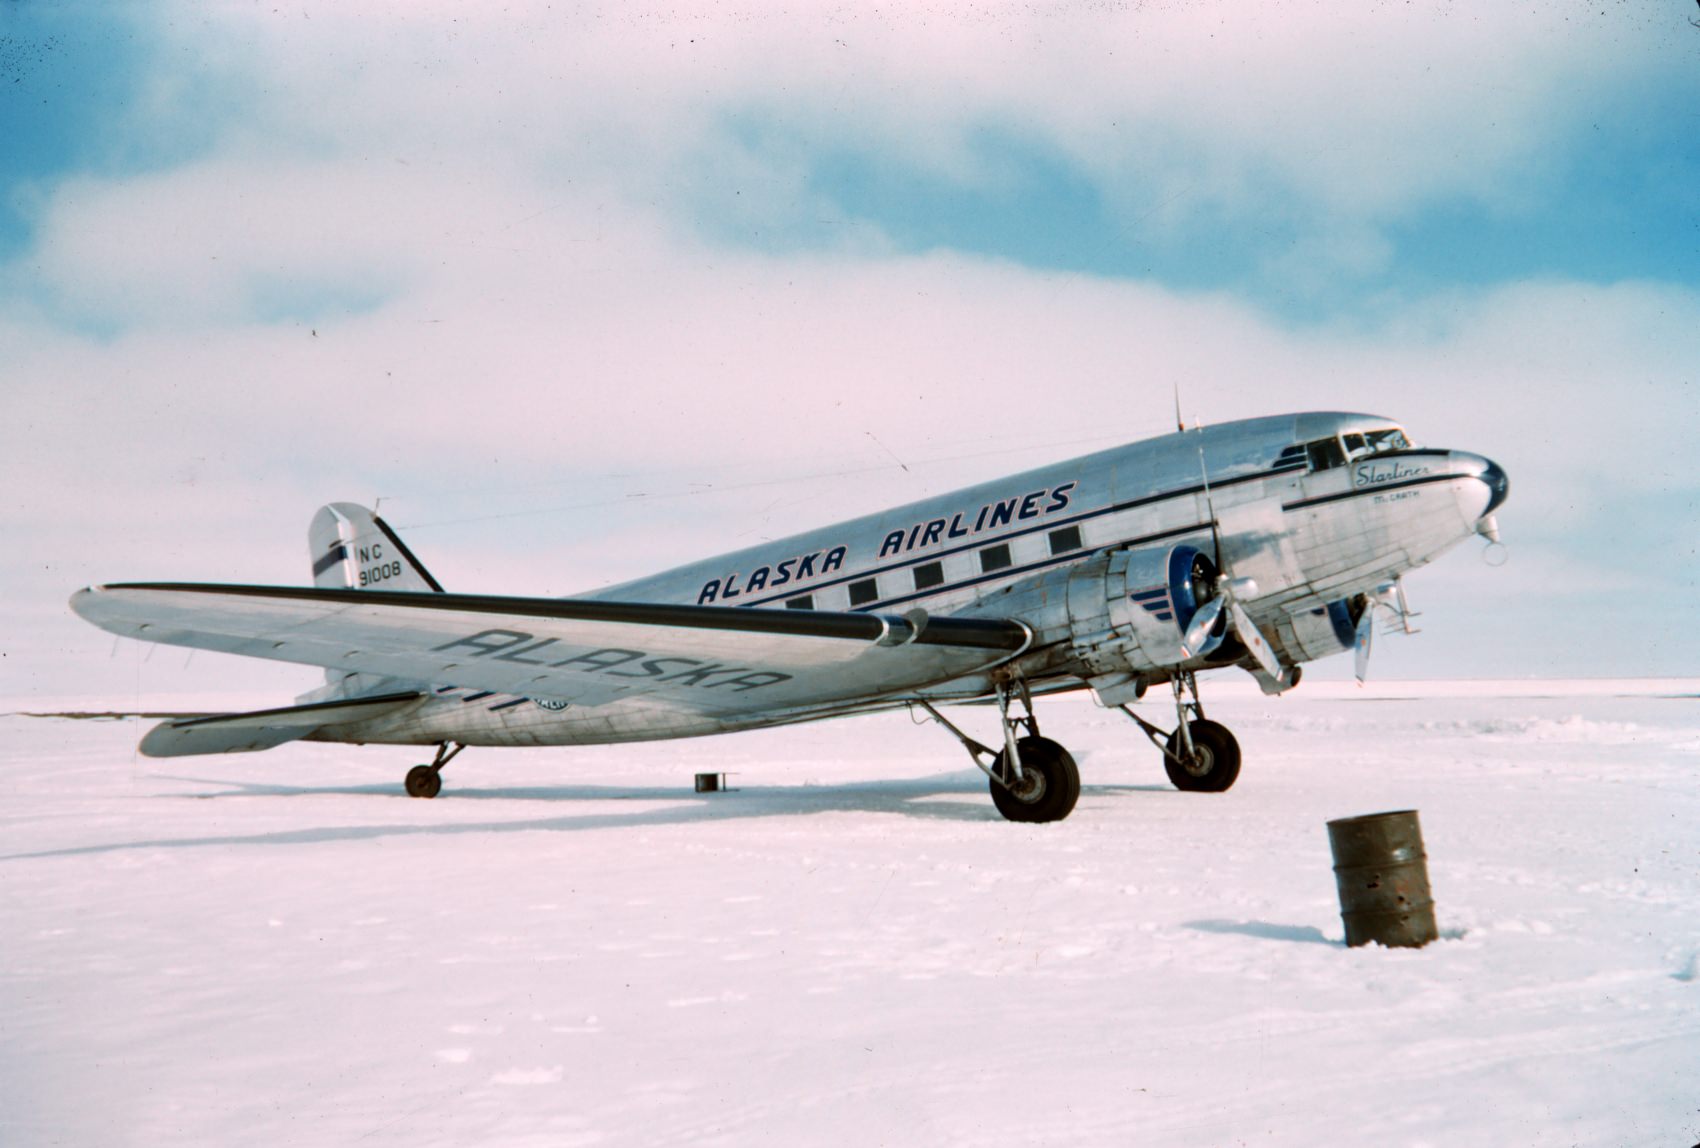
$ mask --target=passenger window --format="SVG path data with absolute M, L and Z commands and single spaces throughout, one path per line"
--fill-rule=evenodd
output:
M 1283 449 L 1275 463 L 1275 468 L 1280 468 L 1304 465 L 1306 458 L 1306 447 L 1302 444 L 1292 444 Z
M 1080 527 L 1076 525 L 1052 531 L 1049 536 L 1051 555 L 1058 555 L 1081 548 L 1082 542 Z
M 814 609 L 812 595 L 804 595 L 803 596 L 787 599 L 784 606 L 788 609 L 810 610 Z
M 876 579 L 870 578 L 849 584 L 850 605 L 853 607 L 873 602 L 878 598 L 877 584 Z
M 1343 466 L 1346 460 L 1338 440 L 1333 437 L 1308 444 L 1307 449 L 1312 471 L 1318 471 Z
M 1009 567 L 1012 563 L 1010 548 L 1006 542 L 985 548 L 980 554 L 982 570 L 987 573 Z
M 937 561 L 917 566 L 913 572 L 915 589 L 923 590 L 940 585 L 944 582 L 942 563 Z

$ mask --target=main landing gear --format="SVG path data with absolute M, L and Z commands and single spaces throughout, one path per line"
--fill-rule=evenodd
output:
M 1185 671 L 1171 679 L 1177 714 L 1177 729 L 1167 733 L 1135 713 L 1125 704 L 1118 707 L 1142 729 L 1163 754 L 1166 771 L 1172 783 L 1180 790 L 1196 792 L 1223 792 L 1232 786 L 1239 775 L 1242 757 L 1237 740 L 1225 726 L 1205 718 L 1194 674 Z
M 1018 678 L 1013 681 L 1026 715 L 1010 716 L 1011 682 L 999 682 L 996 686 L 1004 747 L 997 751 L 968 736 L 925 701 L 917 702 L 929 715 L 957 737 L 980 770 L 988 775 L 993 804 L 1007 820 L 1032 823 L 1056 821 L 1067 817 L 1078 801 L 1081 781 L 1075 761 L 1063 746 L 1040 735 L 1026 683 Z M 1025 736 L 1017 736 L 1018 727 L 1027 730 Z
M 444 742 L 439 744 L 433 763 L 417 765 L 410 769 L 406 775 L 404 785 L 408 796 L 418 798 L 434 798 L 440 793 L 442 786 L 441 771 L 465 746 L 459 743 Z

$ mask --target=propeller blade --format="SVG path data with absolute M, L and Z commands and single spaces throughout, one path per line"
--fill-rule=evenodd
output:
M 1374 632 L 1375 614 L 1376 605 L 1372 602 L 1366 606 L 1356 628 L 1356 636 L 1354 645 L 1355 657 L 1355 675 L 1359 683 L 1365 682 Z
M 1208 513 L 1212 539 L 1214 561 L 1218 571 L 1226 573 L 1223 558 L 1219 523 L 1214 507 L 1207 464 L 1205 459 L 1203 442 L 1201 437 L 1197 447 L 1204 497 Z
M 1228 607 L 1233 626 L 1239 637 L 1265 672 L 1273 678 L 1279 679 L 1283 671 L 1270 645 L 1237 601 L 1230 601 Z
M 1208 602 L 1196 612 L 1182 639 L 1182 651 L 1184 656 L 1189 658 L 1198 656 L 1206 651 L 1211 645 L 1210 634 L 1223 608 L 1225 599 L 1220 596 Z

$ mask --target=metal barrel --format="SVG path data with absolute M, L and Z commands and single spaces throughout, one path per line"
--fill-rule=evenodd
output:
M 1347 945 L 1356 947 L 1373 942 L 1390 947 L 1420 947 L 1438 938 L 1418 815 L 1413 809 L 1335 820 L 1327 823 Z
M 721 789 L 722 773 L 695 773 L 694 778 L 696 792 L 701 793 L 717 792 Z

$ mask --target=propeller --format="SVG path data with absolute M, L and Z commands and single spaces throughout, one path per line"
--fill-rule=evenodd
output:
M 1251 578 L 1232 579 L 1224 562 L 1219 527 L 1214 507 L 1201 440 L 1198 449 L 1204 493 L 1209 514 L 1216 569 L 1220 572 L 1216 582 L 1216 596 L 1199 608 L 1183 635 L 1182 652 L 1188 658 L 1196 657 L 1212 648 L 1220 638 L 1213 638 L 1213 632 L 1222 614 L 1226 612 L 1229 626 L 1250 652 L 1263 671 L 1272 679 L 1284 680 L 1284 671 L 1270 644 L 1240 604 L 1240 597 L 1254 597 L 1258 588 Z
M 1409 619 L 1414 616 L 1404 598 L 1402 584 L 1392 581 L 1384 584 L 1365 597 L 1362 613 L 1356 625 L 1354 647 L 1354 667 L 1356 679 L 1361 685 L 1366 679 L 1373 641 L 1377 610 L 1385 610 L 1399 620 L 1407 633 L 1416 632 L 1411 628 Z
M 1217 581 L 1217 595 L 1196 612 L 1182 639 L 1182 652 L 1189 658 L 1198 656 L 1214 646 L 1211 635 L 1221 615 L 1226 611 L 1229 625 L 1263 670 L 1273 678 L 1281 678 L 1282 668 L 1271 646 L 1240 604 L 1238 597 L 1255 595 L 1257 585 L 1250 579 L 1232 579 L 1224 574 Z

